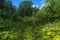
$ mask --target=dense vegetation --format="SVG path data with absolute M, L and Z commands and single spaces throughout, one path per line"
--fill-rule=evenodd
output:
M 44 7 L 40 9 L 36 7 L 32 7 L 33 4 L 31 0 L 25 0 L 22 2 L 20 4 L 17 10 L 16 6 L 13 5 L 11 1 L 12 0 L 0 0 L 0 40 L 60 40 L 60 0 L 46 0 L 46 2 Z

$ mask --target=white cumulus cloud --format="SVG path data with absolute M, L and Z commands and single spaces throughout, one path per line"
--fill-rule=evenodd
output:
M 36 5 L 32 5 L 32 7 L 37 7 L 38 8 L 40 6 Z
M 41 7 L 38 8 L 41 9 L 45 6 L 45 2 L 44 5 L 43 3 Z

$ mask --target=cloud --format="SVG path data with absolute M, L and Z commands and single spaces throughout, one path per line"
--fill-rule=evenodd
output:
M 32 5 L 32 7 L 37 7 L 38 8 L 40 6 L 36 5 Z
M 42 4 L 42 7 L 46 5 L 44 4 L 46 3 Z
M 45 3 L 41 5 L 42 6 L 38 8 L 41 9 L 45 6 L 45 5 Z
M 40 7 L 37 5 L 32 5 L 32 7 L 36 7 L 40 9 L 42 9 L 45 5 L 45 3 L 43 3 Z M 43 2 L 43 1 L 42 0 L 42 2 Z

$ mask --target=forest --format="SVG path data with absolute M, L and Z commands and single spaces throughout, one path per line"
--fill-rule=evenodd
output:
M 0 0 L 0 40 L 60 40 L 60 0 L 46 0 L 45 5 L 44 4 L 43 8 L 40 9 L 36 7 L 32 7 L 33 3 L 32 0 L 25 0 L 21 2 L 20 3 L 18 7 L 18 8 L 14 5 L 13 5 L 11 0 Z

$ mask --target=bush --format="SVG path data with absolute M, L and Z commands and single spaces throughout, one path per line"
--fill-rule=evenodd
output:
M 12 33 L 9 31 L 2 31 L 4 32 L 0 32 L 0 39 L 3 40 L 16 40 L 17 38 L 16 33 Z
M 42 37 L 44 40 L 51 40 L 49 39 L 53 40 L 56 39 L 54 40 L 59 40 L 60 32 L 60 23 L 58 21 L 57 23 L 53 23 L 53 24 L 50 23 L 44 26 L 43 25 L 42 34 L 43 34 Z M 57 35 L 58 35 L 58 36 L 57 37 Z

